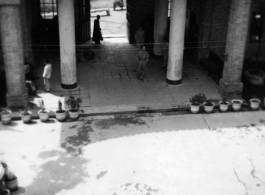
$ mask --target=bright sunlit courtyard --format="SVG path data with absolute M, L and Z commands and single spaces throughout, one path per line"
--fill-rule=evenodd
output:
M 257 113 L 230 113 L 220 119 L 221 114 L 207 115 L 187 115 L 165 116 L 158 114 L 143 116 L 110 116 L 82 117 L 80 121 L 59 123 L 52 118 L 49 123 L 42 123 L 38 120 L 32 125 L 23 124 L 19 121 L 14 121 L 11 126 L 1 126 L 0 137 L 1 137 L 0 150 L 1 159 L 8 163 L 10 170 L 17 174 L 19 182 L 19 190 L 13 194 L 68 195 L 77 194 L 100 195 L 106 194 L 117 195 L 131 195 L 135 194 L 154 195 L 173 195 L 177 194 L 188 195 L 212 195 L 223 195 L 227 194 L 236 195 L 244 194 L 253 195 L 263 195 L 265 188 L 265 151 L 264 147 L 265 131 L 265 120 Z

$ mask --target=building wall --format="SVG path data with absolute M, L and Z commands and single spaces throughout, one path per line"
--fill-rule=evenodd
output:
M 222 59 L 223 59 L 225 51 L 227 34 L 229 17 L 230 6 L 232 0 L 215 0 L 214 3 L 214 8 L 212 18 L 212 23 L 210 39 L 210 48 L 216 55 Z
M 91 33 L 90 27 L 91 29 L 90 20 L 90 0 L 76 0 L 74 1 L 75 5 L 75 30 L 76 40 L 76 44 L 81 44 L 91 39 Z
M 260 43 L 256 42 L 250 42 L 249 39 L 250 34 L 250 30 L 249 28 L 249 33 L 245 55 L 245 59 L 249 61 L 261 61 L 265 62 L 265 22 L 265 2 L 258 0 L 253 0 L 253 2 L 251 12 L 252 12 L 251 17 L 253 13 L 261 13 L 263 16 L 263 29 L 262 38 Z M 251 24 L 252 22 L 250 20 L 250 27 L 251 29 Z
M 210 50 L 212 50 L 219 58 L 223 59 L 225 51 L 226 39 L 228 26 L 229 14 L 231 0 L 206 0 L 201 3 L 199 10 L 194 8 L 198 13 L 199 17 L 197 18 L 201 21 L 198 21 L 199 25 L 199 42 L 198 46 L 202 49 L 197 49 L 203 54 L 199 54 L 199 57 L 203 58 L 207 58 Z
M 145 31 L 145 42 L 148 43 L 152 43 L 153 41 L 154 21 L 154 0 L 127 0 L 127 20 L 128 32 L 129 38 L 128 36 L 129 41 L 131 44 L 135 44 L 134 36 L 137 29 L 141 26 L 143 26 Z
M 205 0 L 201 2 L 200 9 L 193 8 L 198 15 L 199 30 L 199 34 L 198 53 L 204 53 L 200 55 L 199 54 L 199 58 L 207 58 L 210 50 L 212 50 L 218 56 L 222 59 L 224 58 L 228 25 L 230 7 L 232 0 Z M 262 43 L 252 42 L 249 41 L 249 36 L 251 25 L 251 20 L 250 22 L 250 27 L 248 32 L 248 36 L 245 54 L 245 60 L 253 61 L 257 59 L 265 62 L 265 55 L 264 57 L 265 49 L 265 30 L 263 30 L 263 34 L 261 42 Z M 252 2 L 251 17 L 253 13 L 259 13 L 263 14 L 263 29 L 265 29 L 265 2 L 258 0 L 253 0 Z M 192 0 L 194 5 L 196 0 Z
M 196 15 L 199 15 L 199 19 L 198 24 L 199 24 L 198 31 L 198 42 L 197 46 L 198 46 L 197 52 L 198 60 L 202 58 L 207 58 L 210 50 L 210 46 L 212 21 L 214 10 L 214 0 L 205 0 L 201 2 L 200 7 L 199 13 Z M 192 0 L 194 1 L 196 0 Z
M 32 5 L 32 18 L 33 18 L 31 22 L 32 26 L 32 33 L 33 43 L 37 45 L 59 45 L 59 27 L 58 18 L 57 16 L 52 19 L 42 19 L 40 12 L 40 0 L 35 0 L 37 1 L 31 1 Z M 76 0 L 74 1 L 75 17 L 75 25 L 76 33 L 75 31 L 76 39 L 76 44 L 80 44 L 90 40 L 91 37 L 90 32 L 90 0 Z

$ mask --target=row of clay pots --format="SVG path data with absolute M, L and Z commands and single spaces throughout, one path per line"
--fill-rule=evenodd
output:
M 239 99 L 235 99 L 231 101 L 232 109 L 235 111 L 240 111 L 240 110 L 242 106 L 243 101 Z M 250 98 L 250 108 L 253 110 L 258 110 L 260 107 L 261 100 L 260 100 L 256 98 L 252 98 L 251 100 Z M 227 100 L 226 102 L 220 101 L 219 104 L 219 108 L 221 112 L 225 112 L 229 110 L 228 109 L 230 104 Z M 207 113 L 211 113 L 213 110 L 215 105 L 212 101 L 211 104 L 213 105 L 206 105 L 206 103 L 203 103 L 204 111 Z M 190 107 L 192 113 L 198 113 L 200 109 L 200 105 L 195 105 L 191 104 Z
M 69 117 L 73 120 L 76 120 L 79 116 L 79 111 L 75 109 L 70 109 L 68 112 L 64 110 L 59 111 L 58 109 L 55 113 L 57 121 L 63 121 L 66 119 L 67 115 L 67 113 L 69 113 Z M 7 125 L 11 123 L 12 117 L 12 111 L 8 110 L 9 111 L 1 112 L 1 116 L 2 124 Z M 38 113 L 39 117 L 42 122 L 45 122 L 49 120 L 49 110 L 39 110 Z M 21 118 L 24 123 L 30 123 L 30 122 L 32 119 L 32 112 L 27 110 L 28 114 L 24 114 L 23 112 L 20 114 Z
M 260 107 L 261 100 L 256 98 L 253 98 L 249 100 L 250 104 L 249 104 L 251 109 L 254 110 L 258 110 Z M 232 107 L 234 111 L 239 111 L 241 108 L 243 101 L 241 100 L 232 100 Z
M 206 113 L 209 113 L 213 111 L 215 105 L 212 101 L 212 105 L 205 105 L 205 103 L 203 104 L 204 110 Z M 200 108 L 200 107 L 199 103 L 198 105 L 196 104 L 197 105 L 191 104 L 190 103 L 190 108 L 192 113 L 194 113 L 194 114 L 199 112 Z
M 64 110 L 60 110 L 60 111 L 58 110 L 55 112 L 56 118 L 58 121 L 64 121 L 67 117 L 67 113 L 69 113 L 69 117 L 73 120 L 76 120 L 79 116 L 79 110 L 75 109 L 71 109 L 69 110 L 68 111 L 68 112 Z M 42 122 L 45 122 L 49 120 L 49 111 L 47 110 L 46 109 L 43 113 L 42 110 L 41 110 L 39 111 L 38 112 L 39 117 Z

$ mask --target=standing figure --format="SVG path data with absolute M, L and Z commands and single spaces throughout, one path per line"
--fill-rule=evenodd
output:
M 97 19 L 94 20 L 94 24 L 93 35 L 92 42 L 93 40 L 96 44 L 100 44 L 100 41 L 104 40 L 103 39 L 101 32 L 100 24 L 99 19 L 100 21 L 100 17 L 101 16 L 97 15 Z
M 169 48 L 168 38 L 164 38 L 163 43 L 162 49 L 163 59 L 162 69 L 165 71 L 167 70 L 168 54 Z
M 50 92 L 51 88 L 50 87 L 50 80 L 49 80 L 51 76 L 52 70 L 52 66 L 47 58 L 46 60 L 45 58 L 44 62 L 45 66 L 44 68 L 43 77 L 44 81 L 45 89 L 46 92 Z
M 136 31 L 135 35 L 135 39 L 138 49 L 140 49 L 140 47 L 143 43 L 144 45 L 145 37 L 145 33 L 142 27 L 141 27 Z
M 137 60 L 138 70 L 138 74 L 139 74 L 137 78 L 143 81 L 144 74 L 144 70 L 147 62 L 148 62 L 149 58 L 149 55 L 144 45 L 142 45 L 141 47 L 140 45 L 140 50 L 138 50 L 137 55 Z

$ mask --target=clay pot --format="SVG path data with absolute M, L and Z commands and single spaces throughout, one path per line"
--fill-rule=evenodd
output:
M 38 113 L 39 117 L 42 122 L 45 122 L 49 120 L 49 111 L 47 110 L 46 109 L 43 113 L 42 110 L 39 110 Z
M 64 121 L 66 119 L 67 113 L 65 110 L 58 110 L 55 112 L 56 118 L 58 121 Z
M 200 108 L 200 105 L 198 104 L 192 104 L 192 102 L 190 105 L 190 109 L 193 114 L 194 112 L 194 114 L 199 112 Z
M 24 111 L 20 113 L 21 119 L 22 119 L 24 123 L 29 123 L 31 120 L 32 112 L 30 111 L 27 112 L 29 113 L 25 115 L 24 112 Z
M 256 98 L 252 98 L 251 100 L 250 98 L 250 106 L 252 110 L 258 110 L 261 102 L 260 100 Z
M 5 186 L 8 190 L 13 191 L 17 190 L 18 188 L 18 181 L 19 180 L 15 179 L 11 181 L 5 181 Z
M 225 101 L 226 102 L 220 101 L 219 103 L 219 107 L 221 112 L 226 112 L 228 110 L 229 106 L 229 102 Z
M 211 113 L 213 110 L 215 105 L 212 101 L 211 104 L 211 105 L 206 104 L 206 103 L 207 102 L 203 103 L 204 107 L 204 111 L 207 113 Z
M 11 123 L 12 117 L 12 111 L 8 110 L 6 111 L 2 111 L 1 114 L 1 118 L 2 124 L 7 125 Z
M 260 86 L 262 86 L 264 83 L 265 74 L 262 70 L 256 69 L 249 69 L 244 72 L 244 76 L 247 82 L 253 85 Z
M 0 194 L 3 195 L 10 195 L 10 191 L 7 189 L 0 189 Z
M 232 100 L 232 107 L 234 111 L 239 111 L 241 108 L 243 101 L 239 99 L 236 99 Z
M 69 111 L 69 115 L 72 120 L 76 120 L 79 116 L 79 110 L 75 109 L 70 109 Z

